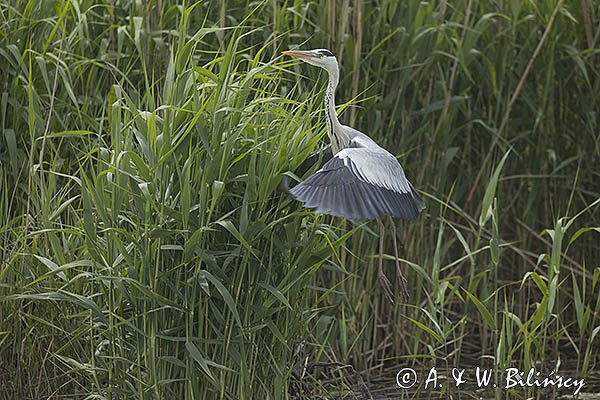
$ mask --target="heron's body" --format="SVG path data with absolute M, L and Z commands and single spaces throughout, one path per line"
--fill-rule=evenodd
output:
M 384 216 L 390 216 L 413 221 L 425 206 L 420 197 L 406 177 L 401 165 L 395 157 L 376 143 L 367 135 L 350 127 L 342 125 L 338 120 L 335 108 L 335 92 L 339 79 L 339 70 L 337 61 L 330 51 L 323 49 L 308 51 L 291 51 L 283 53 L 300 58 L 309 63 L 326 69 L 329 74 L 329 81 L 325 97 L 325 109 L 328 132 L 334 157 L 319 170 L 302 182 L 290 190 L 290 194 L 309 208 L 315 208 L 317 212 L 340 216 L 354 220 L 367 219 L 369 220 Z

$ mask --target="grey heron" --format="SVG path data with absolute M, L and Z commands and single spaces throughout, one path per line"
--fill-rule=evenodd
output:
M 328 136 L 331 143 L 333 157 L 324 164 L 322 168 L 287 192 L 294 198 L 304 203 L 306 208 L 314 208 L 317 213 L 326 213 L 352 220 L 371 220 L 376 219 L 380 229 L 378 270 L 380 282 L 387 297 L 393 301 L 390 282 L 385 275 L 382 267 L 384 238 L 384 226 L 380 218 L 387 216 L 413 221 L 425 207 L 424 202 L 406 177 L 403 169 L 396 157 L 380 146 L 364 133 L 340 123 L 335 109 L 335 91 L 339 81 L 339 70 L 338 61 L 331 51 L 324 49 L 306 51 L 284 51 L 283 54 L 300 59 L 305 62 L 325 69 L 328 73 L 329 79 L 324 100 Z M 406 284 L 400 270 L 396 244 L 395 225 L 392 221 L 397 271 L 403 294 L 407 296 Z

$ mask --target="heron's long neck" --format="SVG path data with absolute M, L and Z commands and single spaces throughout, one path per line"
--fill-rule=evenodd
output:
M 329 80 L 325 96 L 325 111 L 328 130 L 328 135 L 331 143 L 333 154 L 335 154 L 345 147 L 345 138 L 342 136 L 343 132 L 342 126 L 337 117 L 335 105 L 335 91 L 339 81 L 339 74 L 338 67 L 329 71 Z

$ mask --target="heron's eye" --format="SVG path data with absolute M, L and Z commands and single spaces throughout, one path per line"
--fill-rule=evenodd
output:
M 333 54 L 328 50 L 320 50 L 319 52 L 321 56 L 333 57 Z

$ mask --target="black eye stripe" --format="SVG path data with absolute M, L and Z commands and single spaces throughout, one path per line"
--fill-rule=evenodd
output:
M 324 56 L 332 57 L 334 56 L 333 53 L 332 53 L 328 50 L 320 50 L 319 53 Z

